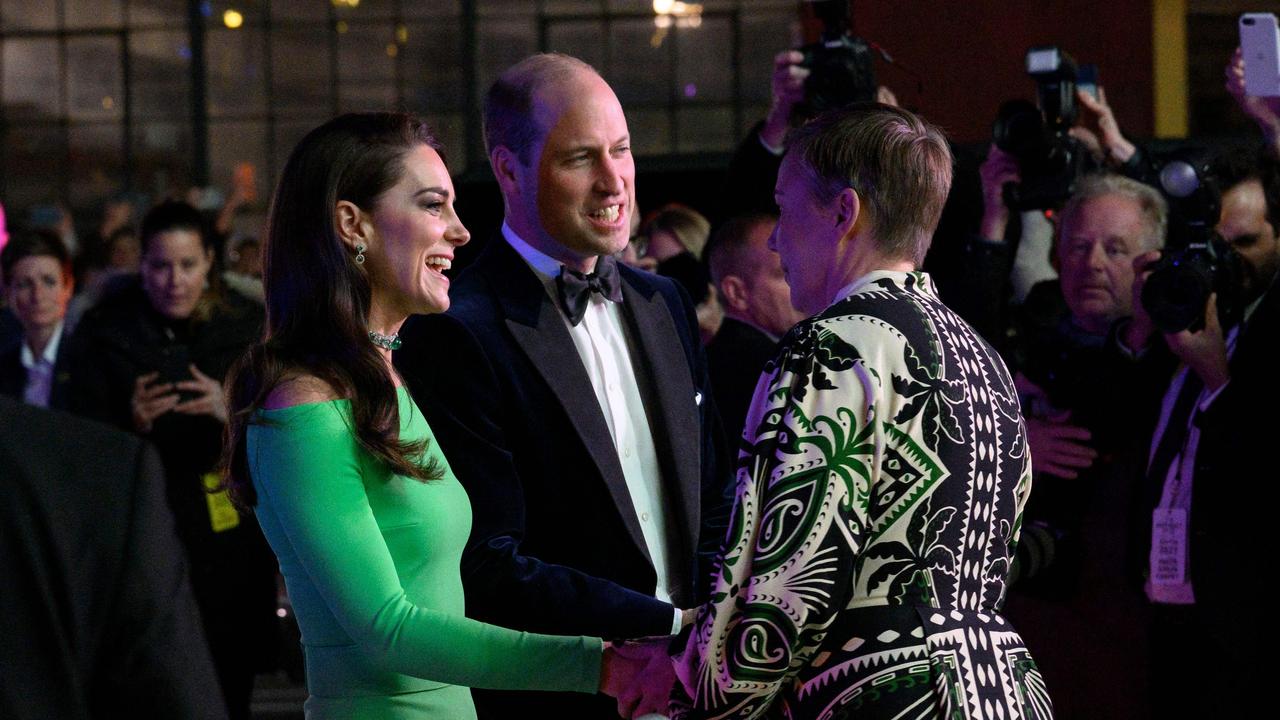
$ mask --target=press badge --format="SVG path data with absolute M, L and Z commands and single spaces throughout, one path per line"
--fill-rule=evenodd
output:
M 215 533 L 223 532 L 236 528 L 240 522 L 239 513 L 232 502 L 226 489 L 220 487 L 220 476 L 216 473 L 208 473 L 203 476 L 203 483 L 211 527 Z
M 1183 585 L 1186 581 L 1187 533 L 1187 513 L 1185 508 L 1158 508 L 1153 511 L 1151 562 L 1151 582 L 1157 585 Z

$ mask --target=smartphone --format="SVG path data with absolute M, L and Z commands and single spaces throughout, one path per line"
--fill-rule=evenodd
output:
M 1087 93 L 1096 100 L 1098 99 L 1098 68 L 1096 64 L 1083 64 L 1078 67 L 1077 74 L 1076 87 L 1081 90 Z
M 174 344 L 161 349 L 157 369 L 159 373 L 158 382 L 175 383 L 194 379 L 189 366 L 191 362 L 188 347 L 182 344 Z M 180 402 L 185 402 L 199 395 L 189 390 L 177 390 Z
M 1244 61 L 1246 93 L 1251 96 L 1264 97 L 1273 97 L 1280 96 L 1280 30 L 1278 30 L 1277 17 L 1274 13 L 1246 13 L 1239 20 L 1240 44 Z

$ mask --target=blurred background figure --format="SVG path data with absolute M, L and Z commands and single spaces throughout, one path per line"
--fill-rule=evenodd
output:
M 671 203 L 651 213 L 641 225 L 640 234 L 644 239 L 645 253 L 640 263 L 642 267 L 650 261 L 653 271 L 677 281 L 688 293 L 695 304 L 702 341 L 704 345 L 715 335 L 723 318 L 723 311 L 715 294 L 702 254 L 710 233 L 710 223 L 702 214 L 683 204 Z
M 247 717 L 255 672 L 273 661 L 277 640 L 275 609 L 275 562 L 252 516 L 239 514 L 224 492 L 210 492 L 220 483 L 216 474 L 226 414 L 221 382 L 230 366 L 261 333 L 262 311 L 258 304 L 223 286 L 214 267 L 216 254 L 198 210 L 184 203 L 169 201 L 154 207 L 143 220 L 141 231 L 141 270 L 139 276 L 106 298 L 84 318 L 73 372 L 76 407 L 84 413 L 138 433 L 157 445 L 168 477 L 167 495 L 192 569 L 192 582 L 219 679 L 231 717 Z
M 793 307 L 779 257 L 767 245 L 777 223 L 776 216 L 757 212 L 732 218 L 718 228 L 707 247 L 707 259 L 711 276 L 724 312 L 724 319 L 718 332 L 707 346 L 708 367 L 717 404 L 726 434 L 735 445 L 742 433 L 749 404 L 764 365 L 773 356 L 775 343 L 804 316 Z
M 0 274 L 7 302 L 22 328 L 21 342 L 0 354 L 0 394 L 12 396 L 32 405 L 65 409 L 70 405 L 70 345 L 65 320 L 74 285 L 68 252 L 59 237 L 47 231 L 34 231 L 17 237 L 0 251 Z
M 249 236 L 241 236 L 228 242 L 226 254 L 226 269 L 222 276 L 223 282 L 237 292 L 260 303 L 265 303 L 264 290 L 262 279 L 263 267 L 261 244 L 257 238 Z
M 82 257 L 80 268 L 77 294 L 73 297 L 68 309 L 68 326 L 73 329 L 88 310 L 98 304 L 103 298 L 129 282 L 139 271 L 141 250 L 136 226 L 124 225 L 112 230 L 94 250 L 88 258 Z
M 177 720 L 221 720 L 227 718 L 203 635 L 171 514 L 163 494 L 164 478 L 156 453 L 134 436 L 72 416 L 24 406 L 11 398 L 0 397 L 0 546 L 0 577 L 6 582 L 0 606 L 7 627 L 0 635 L 0 663 L 5 669 L 0 685 L 0 716 L 10 720 L 118 718 L 173 718 Z

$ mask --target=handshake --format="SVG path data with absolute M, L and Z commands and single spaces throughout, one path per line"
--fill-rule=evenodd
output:
M 671 638 L 663 636 L 606 643 L 601 670 L 600 691 L 616 699 L 619 716 L 625 718 L 667 717 L 669 701 L 677 679 L 668 648 Z

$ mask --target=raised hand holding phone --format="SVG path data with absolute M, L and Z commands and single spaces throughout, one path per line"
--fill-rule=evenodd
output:
M 1256 97 L 1280 97 L 1280 31 L 1275 13 L 1245 13 L 1239 20 L 1240 45 L 1244 64 L 1244 83 L 1247 94 Z

